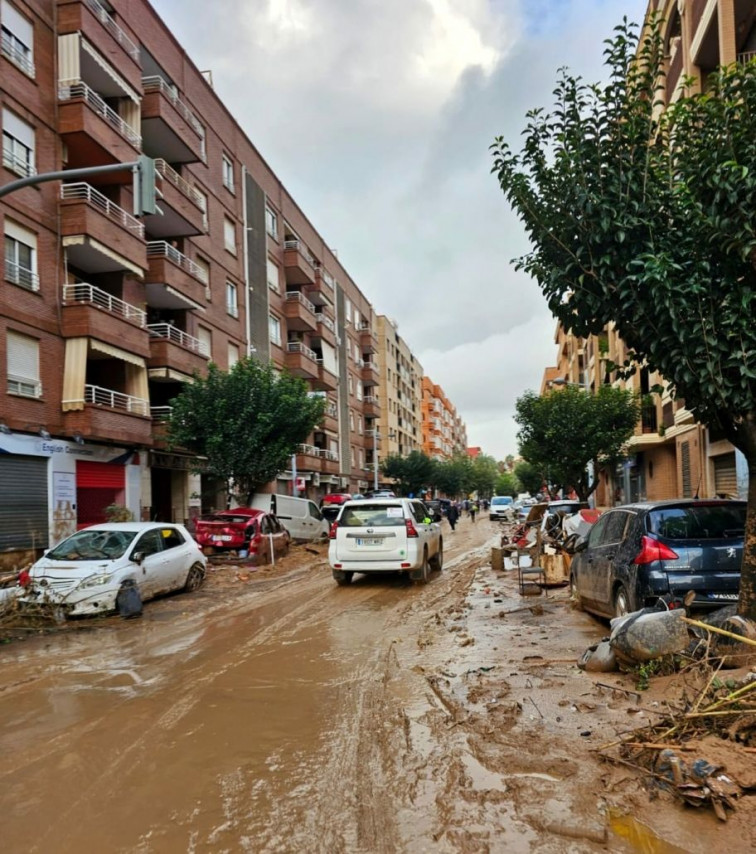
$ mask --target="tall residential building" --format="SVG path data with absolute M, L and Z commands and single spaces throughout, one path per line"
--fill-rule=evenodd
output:
M 456 454 L 467 453 L 467 440 L 466 427 L 460 416 L 439 385 L 433 383 L 429 377 L 424 376 L 422 380 L 422 416 L 423 450 L 427 455 L 439 460 L 449 459 Z
M 295 456 L 297 483 L 285 472 L 275 487 L 317 498 L 327 491 L 364 490 L 370 479 L 366 429 L 378 416 L 375 317 L 370 303 L 146 0 L 0 0 L 3 158 L 1 184 L 34 174 L 132 162 L 143 154 L 156 159 L 161 213 L 135 218 L 131 172 L 97 174 L 25 187 L 0 199 L 0 225 L 4 238 L 4 277 L 0 295 L 0 483 L 0 550 L 44 547 L 80 526 L 101 520 L 106 504 L 124 504 L 139 517 L 181 521 L 222 501 L 220 485 L 191 473 L 195 459 L 166 445 L 161 427 L 172 398 L 213 360 L 224 370 L 249 353 L 304 378 L 310 390 L 326 397 L 326 416 Z

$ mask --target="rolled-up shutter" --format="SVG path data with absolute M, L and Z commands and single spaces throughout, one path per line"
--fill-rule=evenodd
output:
M 33 548 L 47 548 L 49 544 L 48 475 L 48 458 L 29 457 L 18 455 L 0 456 L 0 551 Z
M 737 497 L 737 483 L 736 462 L 735 453 L 733 452 L 713 457 L 715 486 L 715 493 L 719 495 Z
M 76 478 L 77 488 L 107 488 L 122 489 L 125 485 L 125 466 L 118 464 L 100 463 L 85 461 L 77 461 L 76 468 Z

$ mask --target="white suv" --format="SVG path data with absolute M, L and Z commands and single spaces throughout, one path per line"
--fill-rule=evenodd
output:
M 408 572 L 413 580 L 428 583 L 431 569 L 441 570 L 443 562 L 443 543 L 440 524 L 431 521 L 431 514 L 420 500 L 406 498 L 382 498 L 346 502 L 330 530 L 329 561 L 335 579 L 340 586 L 351 583 L 354 572 Z

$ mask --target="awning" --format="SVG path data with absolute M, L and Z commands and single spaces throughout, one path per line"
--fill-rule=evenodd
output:
M 144 369 L 146 369 L 146 365 L 143 357 L 134 354 L 95 339 L 90 339 L 90 346 L 91 350 L 104 354 Z
M 85 53 L 89 55 L 127 97 L 139 105 L 140 99 L 135 91 L 114 69 L 100 53 L 85 39 L 81 38 L 80 43 Z
M 146 283 L 147 304 L 153 308 L 205 311 L 205 307 L 191 299 L 179 290 L 165 283 Z
M 67 338 L 66 343 L 61 407 L 63 411 L 79 410 L 84 408 L 86 368 L 86 361 L 88 345 L 87 337 Z
M 103 244 L 86 235 L 72 235 L 62 237 L 62 245 L 67 251 L 67 257 L 78 267 L 87 272 L 105 272 L 123 270 L 128 270 L 140 279 L 144 278 L 144 270 Z M 107 266 L 103 266 L 102 257 L 109 259 L 113 264 Z
M 170 380 L 185 383 L 192 383 L 195 379 L 191 376 L 167 367 L 161 367 L 157 368 L 148 368 L 148 375 L 149 379 L 158 381 L 163 380 Z

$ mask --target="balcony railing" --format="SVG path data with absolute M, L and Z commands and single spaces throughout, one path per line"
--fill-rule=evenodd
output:
M 378 397 L 370 395 L 364 396 L 363 403 L 373 405 L 378 405 L 379 401 Z
M 312 267 L 317 267 L 317 263 L 307 247 L 303 242 L 297 239 L 288 239 L 284 241 L 284 250 L 295 250 L 299 252 Z
M 63 289 L 63 299 L 66 304 L 79 303 L 87 303 L 103 309 L 110 313 L 124 318 L 143 328 L 146 326 L 146 312 L 118 298 L 95 286 L 85 283 L 66 284 Z
M 320 449 L 313 445 L 307 444 L 300 444 L 298 447 L 298 453 L 301 454 L 313 456 L 319 456 Z
M 377 370 L 378 368 L 377 363 L 367 360 L 363 360 L 360 364 L 361 368 L 366 369 Z
M 115 21 L 102 4 L 96 0 L 84 0 L 84 4 L 89 8 L 116 40 L 132 58 L 137 64 L 140 60 L 140 54 L 139 49 L 129 37 L 125 33 Z
M 152 337 L 167 339 L 180 346 L 206 357 L 210 358 L 210 349 L 206 342 L 201 341 L 197 338 L 183 331 L 168 323 L 160 323 L 156 324 L 150 324 L 146 327 Z
M 74 183 L 61 185 L 61 199 L 66 200 L 74 200 L 85 201 L 125 228 L 131 231 L 139 238 L 144 239 L 144 227 L 142 223 L 110 200 L 90 185 L 85 183 Z
M 204 197 L 163 159 L 161 158 L 155 160 L 155 167 L 157 172 L 172 184 L 201 210 L 204 215 L 206 212 L 206 201 Z
M 286 291 L 286 301 L 296 301 L 303 305 L 307 309 L 315 315 L 315 305 L 309 300 L 299 291 Z
M 339 453 L 326 449 L 318 449 L 319 456 L 320 456 L 330 461 L 337 462 L 339 461 Z
M 316 316 L 318 323 L 321 323 L 333 332 L 335 333 L 335 324 L 333 320 L 323 312 L 316 312 Z
M 137 132 L 93 90 L 86 84 L 77 80 L 65 80 L 59 82 L 58 91 L 58 100 L 65 101 L 80 98 L 84 99 L 90 108 L 112 126 L 116 131 L 136 148 L 141 149 L 141 135 Z
M 27 50 L 22 49 L 10 35 L 3 31 L 0 42 L 0 52 L 5 56 L 19 68 L 30 77 L 35 78 L 35 67 L 33 62 L 30 58 Z
M 317 272 L 323 282 L 332 290 L 334 286 L 334 278 L 322 265 L 317 268 Z
M 169 419 L 173 410 L 173 406 L 150 406 L 150 412 L 151 418 L 156 421 L 165 421 Z
M 326 404 L 325 414 L 328 416 L 335 419 L 338 418 L 338 408 L 336 404 L 330 401 Z
M 149 401 L 112 390 L 93 385 L 86 384 L 84 402 L 101 406 L 130 414 L 146 416 L 150 413 Z
M 2 161 L 4 167 L 22 177 L 30 177 L 36 175 L 36 169 L 32 161 L 33 153 L 30 149 L 23 149 L 25 156 L 20 156 L 11 150 L 4 148 Z
M 750 51 L 737 54 L 737 63 L 745 64 L 755 59 L 756 59 L 756 51 Z
M 176 109 L 190 125 L 200 138 L 204 139 L 205 134 L 204 127 L 191 110 L 180 98 L 174 88 L 158 75 L 141 78 L 145 93 L 159 91 L 173 104 Z
M 33 291 L 39 291 L 39 276 L 31 270 L 7 259 L 5 261 L 5 280 Z
M 147 245 L 147 254 L 148 258 L 162 257 L 166 258 L 207 286 L 208 278 L 207 271 L 198 265 L 174 247 L 165 241 L 150 241 Z
M 315 352 L 310 348 L 300 342 L 288 342 L 287 347 L 287 351 L 291 353 L 299 353 L 306 356 L 314 361 L 318 361 Z

